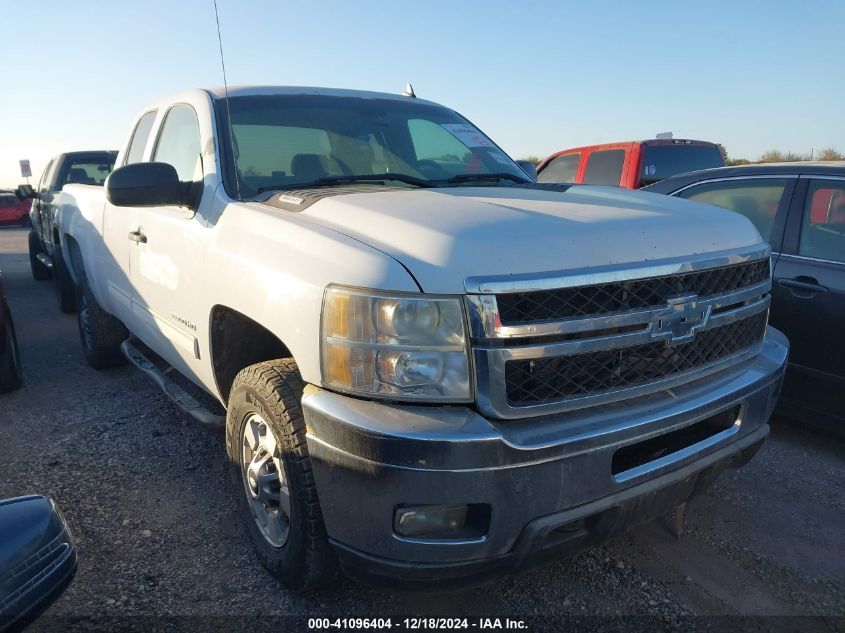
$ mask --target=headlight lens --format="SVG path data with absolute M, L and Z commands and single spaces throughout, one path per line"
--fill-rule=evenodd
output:
M 352 393 L 382 396 L 386 398 L 446 402 L 467 402 L 471 400 L 468 354 L 461 301 L 456 298 L 434 298 L 423 295 L 394 294 L 330 286 L 325 293 L 322 321 L 322 373 L 324 386 Z

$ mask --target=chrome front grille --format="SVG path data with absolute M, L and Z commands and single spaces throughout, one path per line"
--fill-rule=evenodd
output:
M 472 335 L 479 409 L 491 417 L 516 418 L 567 411 L 643 395 L 689 382 L 735 365 L 759 352 L 766 329 L 771 281 L 768 248 L 758 247 L 714 255 L 698 261 L 667 260 L 630 267 L 615 267 L 534 277 L 467 280 L 467 304 Z
M 769 277 L 769 259 L 760 260 L 695 272 L 647 279 L 639 279 L 577 287 L 496 295 L 500 318 L 503 324 L 524 323 L 614 313 L 663 305 L 670 297 L 690 294 L 705 297 L 727 293 L 766 281 Z
M 517 407 L 547 402 L 558 402 L 583 395 L 598 394 L 645 384 L 712 364 L 751 348 L 761 341 L 766 327 L 766 312 L 760 312 L 742 320 L 704 331 L 691 341 L 672 346 L 662 341 L 621 348 L 546 358 L 508 361 L 505 366 L 507 401 L 512 406 Z

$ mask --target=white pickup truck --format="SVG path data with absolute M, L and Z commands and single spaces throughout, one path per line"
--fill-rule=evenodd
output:
M 769 250 L 752 225 L 740 215 L 678 199 L 602 187 L 537 184 L 494 143 L 456 111 L 412 96 L 308 88 L 248 87 L 185 92 L 152 104 L 140 112 L 104 188 L 68 184 L 58 213 L 63 256 L 78 288 L 80 338 L 88 363 L 100 369 L 130 359 L 199 422 L 225 427 L 228 458 L 247 531 L 262 564 L 287 586 L 304 590 L 330 581 L 341 567 L 356 578 L 424 587 L 462 585 L 573 553 L 677 507 L 707 486 L 724 468 L 743 465 L 763 443 L 784 372 L 789 343 L 767 324 L 770 284 Z

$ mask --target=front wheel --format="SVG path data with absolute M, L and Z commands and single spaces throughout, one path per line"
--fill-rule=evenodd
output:
M 231 389 L 227 418 L 227 448 L 235 496 L 252 545 L 262 565 L 274 576 L 293 591 L 305 591 L 329 584 L 337 578 L 338 563 L 326 535 L 305 438 L 305 426 L 300 402 L 304 385 L 293 359 L 279 359 L 247 367 L 238 374 Z
M 19 388 L 22 383 L 22 372 L 17 342 L 11 315 L 7 309 L 6 316 L 6 327 L 3 335 L 5 339 L 5 353 L 0 359 L 0 393 L 12 391 Z

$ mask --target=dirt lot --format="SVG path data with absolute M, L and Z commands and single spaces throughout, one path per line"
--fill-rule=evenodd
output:
M 439 595 L 410 594 L 363 588 L 347 582 L 335 591 L 303 596 L 287 593 L 257 566 L 240 523 L 224 468 L 223 439 L 191 424 L 145 379 L 127 367 L 100 373 L 87 367 L 80 352 L 74 315 L 59 314 L 50 282 L 35 283 L 29 274 L 25 231 L 0 228 L 0 267 L 4 272 L 24 363 L 25 388 L 0 398 L 0 498 L 38 492 L 54 497 L 66 514 L 78 542 L 80 559 L 77 579 L 36 628 L 99 626 L 113 615 L 118 623 L 146 621 L 146 628 L 202 622 L 209 631 L 250 615 L 254 624 L 271 622 L 277 630 L 305 630 L 307 616 L 490 615 L 528 618 L 533 630 L 563 630 L 559 618 L 591 616 L 576 622 L 607 629 L 617 616 L 647 616 L 621 622 L 620 630 L 646 623 L 683 630 L 761 627 L 782 630 L 837 630 L 845 626 L 845 441 L 780 420 L 773 421 L 773 433 L 757 457 L 743 470 L 726 472 L 709 493 L 689 505 L 684 537 L 674 538 L 664 520 L 644 526 L 600 549 L 475 590 Z M 701 616 L 821 616 L 742 620 Z M 191 616 L 177 620 L 130 620 L 138 616 Z M 200 621 L 192 616 L 215 616 L 221 619 Z

